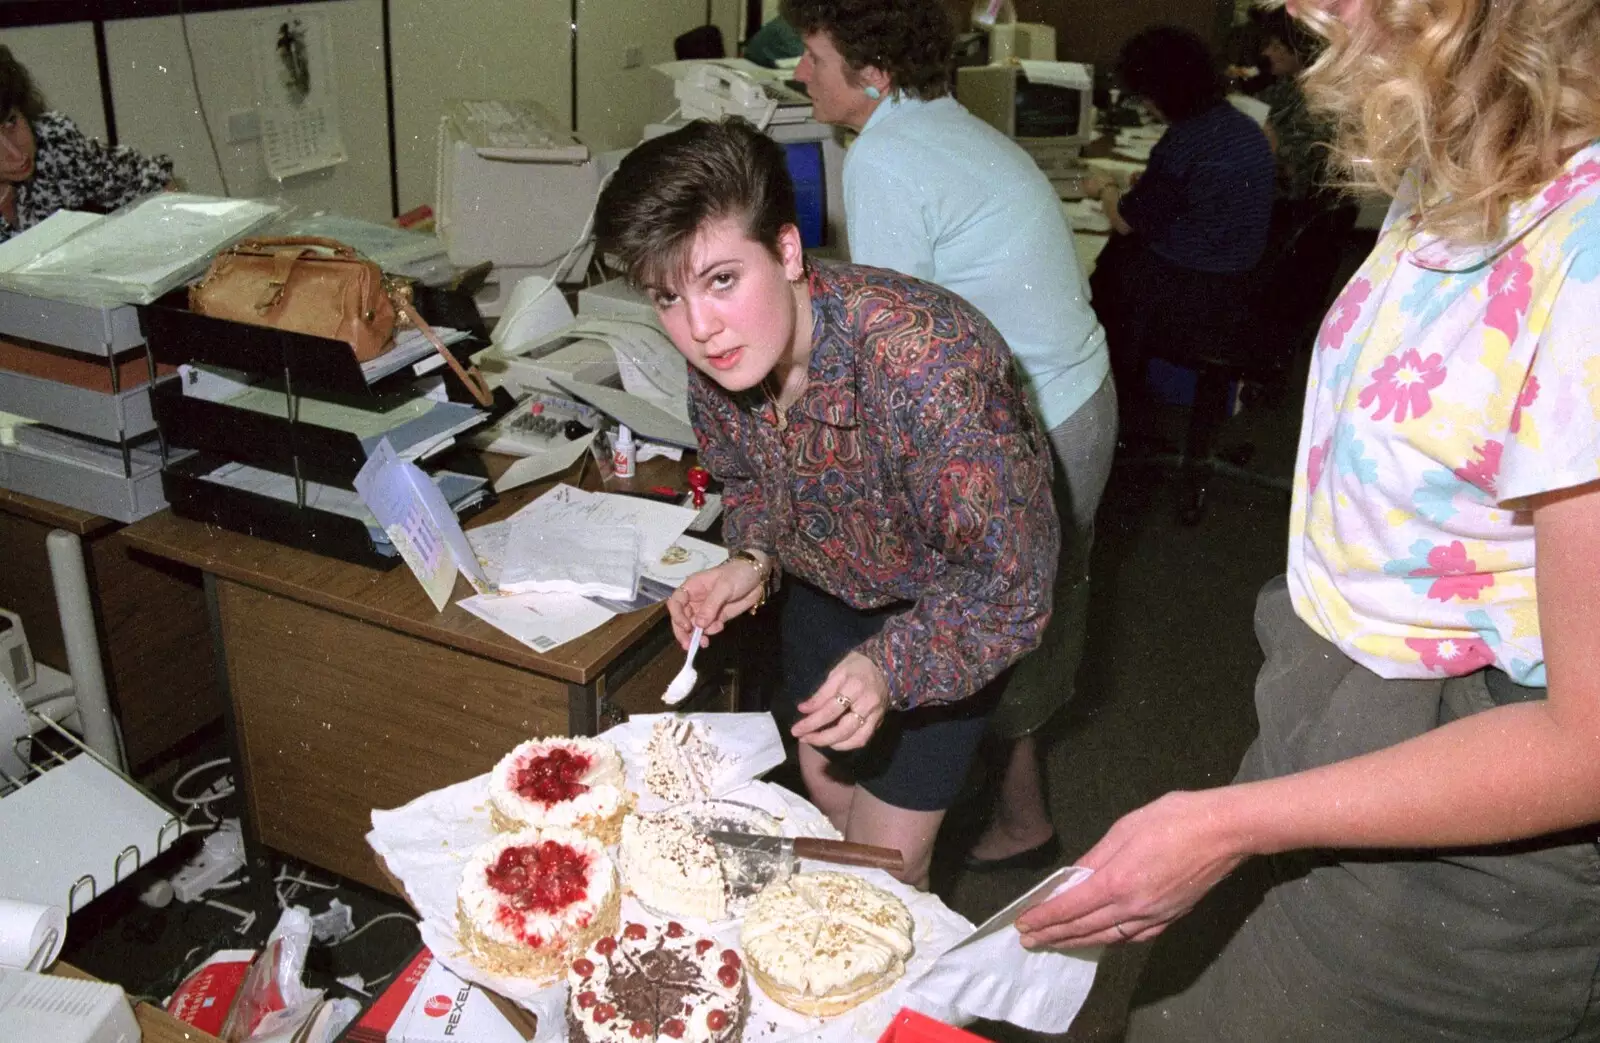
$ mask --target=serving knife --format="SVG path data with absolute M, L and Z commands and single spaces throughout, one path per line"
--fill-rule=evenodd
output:
M 903 867 L 903 856 L 900 850 L 841 841 L 807 837 L 784 837 L 733 831 L 713 831 L 707 833 L 717 850 L 727 880 L 736 898 L 757 893 L 767 885 L 787 878 L 797 871 L 799 858 L 840 864 L 897 871 Z

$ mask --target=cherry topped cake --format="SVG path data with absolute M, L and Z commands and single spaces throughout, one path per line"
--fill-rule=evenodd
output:
M 567 978 L 570 989 L 568 1008 L 569 1039 L 594 1043 L 620 1043 L 637 1040 L 718 1043 L 739 1039 L 751 999 L 740 955 L 711 938 L 691 932 L 675 921 L 662 925 L 626 924 L 619 935 L 600 938 L 569 965 Z
M 617 843 L 623 819 L 632 805 L 631 795 L 625 787 L 623 765 L 617 750 L 603 739 L 559 737 L 524 741 L 499 761 L 490 776 L 490 817 L 497 831 L 554 826 L 573 829 L 594 836 L 607 846 Z
M 588 947 L 595 939 L 614 933 L 620 918 L 620 891 L 613 862 L 597 840 L 572 830 L 553 827 L 502 834 L 477 849 L 467 863 L 458 894 L 457 915 L 460 940 L 475 963 L 492 973 L 526 978 L 546 984 L 557 979 L 571 955 Z

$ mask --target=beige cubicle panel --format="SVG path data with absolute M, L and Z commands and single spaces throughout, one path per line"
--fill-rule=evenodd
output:
M 187 15 L 188 49 L 179 16 L 120 19 L 105 23 L 112 93 L 121 142 L 147 152 L 164 152 L 174 157 L 177 173 L 190 190 L 220 195 L 224 188 L 196 103 L 189 66 L 191 48 L 201 96 L 231 196 L 277 196 L 303 207 L 334 210 L 366 219 L 386 220 L 391 216 L 386 94 L 383 68 L 381 0 L 341 0 L 337 3 L 240 9 Z M 253 26 L 259 22 L 282 18 L 293 10 L 327 19 L 333 52 L 340 129 L 347 160 L 335 166 L 278 181 L 267 175 L 259 138 L 231 141 L 230 115 L 253 111 L 257 100 Z

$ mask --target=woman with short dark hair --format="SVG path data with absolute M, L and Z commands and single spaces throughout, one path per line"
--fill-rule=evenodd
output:
M 811 90 L 819 120 L 847 125 L 861 133 L 846 155 L 842 178 L 851 260 L 894 270 L 949 288 L 979 309 L 1000 330 L 1022 371 L 1054 452 L 1056 510 L 1063 526 L 1062 559 L 1056 574 L 1055 613 L 1040 646 L 1013 670 L 991 723 L 992 733 L 1009 747 L 994 816 L 967 856 L 966 867 L 972 871 L 1053 866 L 1060 847 L 1044 794 L 1037 735 L 1072 695 L 1087 630 L 1090 555 L 1095 514 L 1111 469 L 1118 423 L 1106 345 L 1056 192 L 1027 151 L 948 96 L 952 26 L 940 0 L 786 0 L 784 9 L 807 47 L 795 76 Z
M 762 605 L 782 574 L 786 596 L 781 619 L 784 684 L 774 711 L 800 741 L 800 767 L 812 799 L 848 839 L 898 848 L 905 858 L 902 880 L 926 888 L 934 836 L 966 773 L 994 702 L 987 684 L 1036 644 L 1048 618 L 1060 534 L 1051 500 L 1049 450 L 1000 334 L 966 302 L 937 286 L 883 270 L 808 262 L 802 253 L 783 149 L 741 119 L 719 123 L 699 121 L 633 149 L 601 195 L 596 220 L 598 247 L 648 293 L 670 338 L 690 364 L 690 406 L 703 464 L 723 483 L 724 535 L 731 560 L 690 577 L 668 602 L 677 639 L 687 648 L 698 627 L 715 636 L 731 618 Z
M 1085 179 L 1085 192 L 1100 198 L 1115 232 L 1092 277 L 1095 306 L 1106 328 L 1118 388 L 1127 398 L 1144 385 L 1146 363 L 1158 341 L 1169 340 L 1174 323 L 1212 339 L 1230 336 L 1238 314 L 1249 305 L 1249 274 L 1259 263 L 1267 244 L 1274 189 L 1275 162 L 1263 130 L 1226 100 L 1224 82 L 1207 45 L 1190 30 L 1162 25 L 1141 31 L 1122 48 L 1117 73 L 1127 90 L 1142 97 L 1170 125 L 1152 149 L 1146 170 L 1126 193 L 1102 175 Z
M 163 155 L 148 159 L 125 147 L 110 148 L 84 135 L 67 116 L 49 110 L 28 72 L 6 46 L 0 45 L 0 242 L 8 239 L 62 209 L 114 210 L 144 195 L 166 189 L 173 179 L 172 161 Z

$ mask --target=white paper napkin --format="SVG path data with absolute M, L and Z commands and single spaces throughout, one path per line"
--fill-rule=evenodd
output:
M 1025 911 L 1077 885 L 1092 875 L 1092 869 L 1064 867 L 1021 896 L 940 957 L 925 975 L 911 984 L 907 1005 L 939 1019 L 961 1023 L 976 1018 L 999 1019 L 1032 1031 L 1052 1034 L 1066 1032 L 1081 1009 L 1094 982 L 1102 946 L 1069 952 L 1026 950 L 1013 923 Z

